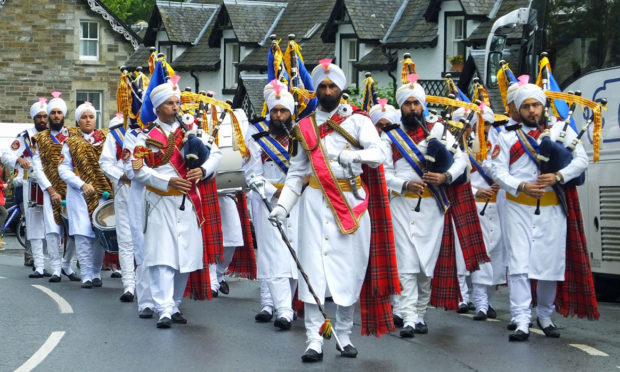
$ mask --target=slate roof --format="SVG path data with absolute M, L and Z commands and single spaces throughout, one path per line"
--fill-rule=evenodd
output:
M 254 111 L 254 115 L 260 116 L 264 102 L 263 91 L 264 86 L 267 84 L 267 74 L 250 74 L 246 72 L 241 72 L 239 78 L 240 84 L 235 95 L 235 98 L 233 102 L 233 106 L 238 107 L 241 105 L 243 98 L 240 94 L 244 89 L 245 93 L 248 97 Z M 241 87 L 245 88 L 241 89 Z
M 377 71 L 377 70 L 384 71 L 389 71 L 394 70 L 397 66 L 397 56 L 394 54 L 387 54 L 382 46 L 376 46 L 372 51 L 367 54 L 354 65 L 360 71 L 364 71 L 368 70 Z
M 496 0 L 459 0 L 464 10 L 467 15 L 478 16 L 488 16 L 493 8 Z
M 409 0 L 404 8 L 400 18 L 395 18 L 395 25 L 389 34 L 382 41 L 386 46 L 395 47 L 401 46 L 414 47 L 431 47 L 436 45 L 438 37 L 438 23 L 428 22 L 424 19 L 424 14 L 429 4 L 428 0 Z
M 138 49 L 134 52 L 124 64 L 128 69 L 132 71 L 139 66 L 143 67 L 143 71 L 148 74 L 148 59 L 150 55 L 148 48 L 141 44 Z
M 218 5 L 208 4 L 197 4 L 162 1 L 157 1 L 157 10 L 171 42 L 185 44 L 195 44 L 208 27 L 214 22 L 218 9 Z
M 388 30 L 397 11 L 401 7 L 402 0 L 344 0 L 344 4 L 347 12 L 350 18 L 357 37 L 361 40 L 377 40 L 382 39 Z
M 279 18 L 285 10 L 287 3 L 283 2 L 251 1 L 245 0 L 224 0 L 224 6 L 232 24 L 237 40 L 241 43 L 260 43 L 267 39 L 274 23 L 278 21 Z
M 172 65 L 176 70 L 183 71 L 217 71 L 220 66 L 220 48 L 213 48 L 209 47 L 207 36 L 203 36 L 197 45 L 189 47 L 186 51 L 173 62 Z
M 482 23 L 471 33 L 467 40 L 469 45 L 476 43 L 485 42 L 488 35 L 491 30 L 492 26 L 496 19 L 516 9 L 523 7 L 528 7 L 529 3 L 529 0 L 503 0 L 497 13 L 497 16 L 490 20 Z M 518 27 L 512 34 L 508 35 L 508 38 L 521 38 L 522 27 Z

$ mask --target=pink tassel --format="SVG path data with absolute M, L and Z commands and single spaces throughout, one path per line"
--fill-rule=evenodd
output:
M 381 98 L 383 99 L 379 99 L 378 102 L 381 106 L 382 110 L 385 110 L 385 107 L 388 101 L 388 99 L 386 98 Z
M 332 63 L 332 59 L 326 58 L 327 59 L 323 59 L 319 60 L 319 64 L 325 69 L 327 70 L 328 69 L 330 64 Z
M 177 84 L 181 77 L 178 75 L 174 75 L 170 77 L 170 81 L 171 81 L 173 85 L 177 85 Z
M 407 77 L 408 81 L 413 85 L 418 79 L 418 75 L 416 74 L 408 74 Z
M 44 104 L 48 101 L 47 98 L 43 97 L 40 97 L 39 100 L 40 103 L 43 104 Z
M 211 97 L 215 97 L 215 91 L 211 90 L 207 90 L 207 92 L 210 96 L 211 94 Z
M 522 86 L 529 83 L 530 76 L 525 74 L 518 77 L 518 85 L 521 86 Z
M 276 94 L 276 95 L 280 95 L 281 92 L 283 87 L 282 86 L 278 81 L 278 80 L 275 79 L 271 81 L 270 84 L 273 88 L 273 89 Z
M 52 92 L 51 94 L 54 98 L 58 98 L 60 97 L 62 93 L 57 91 Z
M 486 108 L 486 103 L 483 101 L 482 101 L 479 106 L 481 112 L 484 111 L 485 106 Z
M 116 118 L 119 119 L 123 119 L 123 114 L 121 113 L 116 113 Z

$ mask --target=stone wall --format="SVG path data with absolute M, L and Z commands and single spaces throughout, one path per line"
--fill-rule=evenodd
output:
M 118 34 L 102 16 L 90 10 L 86 0 L 7 0 L 0 10 L 0 99 L 0 122 L 30 122 L 29 107 L 40 97 L 51 99 L 51 91 L 60 91 L 69 108 L 66 120 L 67 124 L 73 124 L 77 90 L 102 92 L 102 123 L 104 127 L 116 112 L 116 91 L 120 75 L 119 68 L 134 51 L 131 43 Z M 99 26 L 99 61 L 81 61 L 79 54 L 80 24 L 82 20 L 97 22 Z

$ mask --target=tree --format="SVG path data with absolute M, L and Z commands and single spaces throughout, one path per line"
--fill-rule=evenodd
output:
M 101 0 L 102 3 L 108 8 L 120 19 L 127 24 L 130 25 L 140 20 L 148 21 L 151 15 L 156 2 L 156 0 Z

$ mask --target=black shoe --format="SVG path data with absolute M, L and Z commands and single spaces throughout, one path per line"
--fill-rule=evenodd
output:
M 220 283 L 220 286 L 219 291 L 224 294 L 227 295 L 229 294 L 229 287 L 228 283 L 224 280 L 223 279 Z
M 93 286 L 96 287 L 102 287 L 102 280 L 99 278 L 94 278 L 92 281 Z
M 122 278 L 122 274 L 120 272 L 116 271 L 115 271 L 109 276 L 112 278 Z
M 262 310 L 262 311 L 256 314 L 255 317 L 255 321 L 258 322 L 263 323 L 268 322 L 272 319 L 273 315 L 273 314 L 265 310 Z
M 69 275 L 67 275 L 64 269 L 61 269 L 62 276 L 63 275 L 64 275 L 68 277 L 70 281 L 81 281 L 81 278 L 74 273 L 72 273 Z
M 459 305 L 456 313 L 463 314 L 468 313 L 469 309 L 468 305 L 464 303 L 459 304 Z
M 488 315 L 489 314 L 485 314 L 483 311 L 479 311 L 473 316 L 473 320 L 478 321 L 484 321 L 487 319 Z
M 526 333 L 520 330 L 517 330 L 517 331 L 509 335 L 509 341 L 519 342 L 523 342 L 528 340 L 529 336 L 529 333 Z
M 507 324 L 506 329 L 510 331 L 515 331 L 517 328 L 517 324 L 513 321 L 512 321 Z M 531 328 L 532 324 L 533 323 L 529 323 L 529 327 Z
M 282 330 L 289 330 L 291 327 L 291 322 L 285 318 L 281 317 L 277 319 L 276 319 L 274 323 L 274 326 L 281 329 Z
M 468 302 L 467 305 L 469 311 L 475 311 L 476 309 L 474 304 L 472 303 L 474 302 Z
M 414 338 L 414 328 L 410 326 L 405 326 L 400 332 L 400 337 L 403 338 Z
M 61 282 L 61 277 L 57 275 L 52 275 L 50 279 L 49 278 L 49 282 L 55 283 L 60 282 Z
M 311 363 L 315 362 L 322 361 L 323 357 L 323 352 L 319 353 L 316 351 L 312 349 L 308 349 L 302 356 L 301 358 L 303 363 Z
M 487 317 L 491 319 L 495 319 L 497 318 L 497 314 L 495 309 L 490 306 L 489 305 L 487 312 Z
M 171 326 L 172 321 L 171 320 L 169 317 L 163 317 L 157 321 L 156 327 L 159 328 L 170 328 Z
M 358 350 L 351 344 L 344 346 L 344 350 L 340 349 L 339 345 L 338 347 L 337 345 L 336 349 L 341 352 L 341 356 L 344 357 L 351 358 L 355 358 L 358 354 Z
M 120 297 L 120 301 L 123 302 L 133 302 L 134 298 L 134 296 L 131 292 L 127 291 Z
M 152 309 L 148 307 L 147 307 L 140 311 L 139 312 L 139 318 L 144 319 L 148 319 L 152 318 L 154 313 Z
M 393 322 L 395 327 L 397 328 L 401 328 L 404 326 L 404 322 L 402 318 L 400 316 L 394 315 L 393 316 Z
M 92 281 L 86 281 L 81 284 L 81 288 L 89 289 L 93 288 L 93 284 Z
M 217 298 L 219 294 L 219 292 L 215 290 L 211 290 L 212 298 Z
M 43 278 L 44 276 L 44 274 L 42 274 L 36 271 L 32 272 L 34 273 L 29 274 L 28 278 Z
M 48 273 L 45 269 L 43 275 L 46 277 L 50 277 L 52 276 L 49 272 Z
M 417 334 L 427 334 L 428 332 L 428 327 L 425 323 L 419 322 L 415 324 L 414 332 Z
M 537 319 L 537 324 L 539 328 L 543 331 L 546 337 L 555 338 L 559 338 L 560 334 L 557 330 L 556 326 L 552 324 L 544 328 L 542 326 L 539 319 Z
M 177 312 L 173 314 L 171 318 L 173 323 L 182 324 L 187 324 L 187 319 L 183 317 L 183 315 L 179 312 Z

